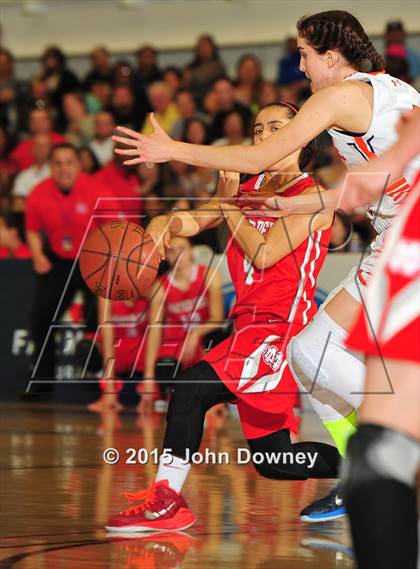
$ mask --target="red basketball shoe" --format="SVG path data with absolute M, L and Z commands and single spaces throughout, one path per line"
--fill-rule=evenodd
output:
M 148 490 L 132 493 L 126 493 L 129 503 L 138 502 L 142 502 L 126 510 L 108 520 L 105 527 L 108 531 L 129 532 L 156 531 L 178 531 L 183 530 L 193 525 L 196 521 L 196 517 L 189 509 L 182 495 L 169 487 L 167 479 L 154 483 Z

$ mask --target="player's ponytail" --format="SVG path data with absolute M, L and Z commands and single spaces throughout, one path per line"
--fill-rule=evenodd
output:
M 383 58 L 377 51 L 358 20 L 351 14 L 345 11 L 333 10 L 302 17 L 297 24 L 298 34 L 305 39 L 318 53 L 322 54 L 329 50 L 337 50 L 356 69 L 363 72 L 380 71 L 385 68 L 385 62 Z

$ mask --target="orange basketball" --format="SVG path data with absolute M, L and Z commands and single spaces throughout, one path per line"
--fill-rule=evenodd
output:
M 88 234 L 83 244 L 79 259 L 80 270 L 83 278 L 90 289 L 97 295 L 113 300 L 125 300 L 136 299 L 150 287 L 156 277 L 160 259 L 154 242 L 140 226 L 126 221 L 114 220 L 100 226 Z

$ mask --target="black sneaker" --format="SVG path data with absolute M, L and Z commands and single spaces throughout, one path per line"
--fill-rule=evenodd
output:
M 339 494 L 339 485 L 336 485 L 327 496 L 317 500 L 302 510 L 300 514 L 300 519 L 305 522 L 312 523 L 316 523 L 336 520 L 346 515 L 346 511 L 343 505 L 342 499 Z

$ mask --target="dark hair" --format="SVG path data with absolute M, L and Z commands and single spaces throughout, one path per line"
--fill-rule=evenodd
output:
M 247 54 L 242 55 L 239 60 L 238 60 L 236 65 L 238 81 L 239 79 L 239 73 L 242 66 L 245 61 L 250 60 L 254 63 L 258 71 L 258 76 L 256 80 L 256 82 L 262 82 L 262 71 L 261 62 L 259 58 L 254 55 L 250 53 L 245 53 Z
M 77 158 L 79 158 L 79 152 L 77 148 L 72 144 L 68 143 L 60 143 L 52 146 L 49 157 L 50 161 L 51 160 L 56 152 L 62 149 L 68 149 L 72 151 L 73 151 Z
M 189 128 L 192 124 L 196 122 L 200 124 L 203 128 L 205 134 L 205 138 L 203 144 L 209 144 L 209 133 L 207 124 L 201 119 L 197 117 L 192 117 L 185 120 L 184 126 L 181 138 L 182 141 L 187 142 L 188 142 L 187 137 L 188 132 Z
M 80 157 L 82 152 L 87 152 L 90 156 L 93 163 L 93 168 L 92 172 L 89 173 L 91 174 L 97 172 L 101 167 L 101 165 L 95 153 L 89 146 L 85 145 L 85 146 L 80 147 L 77 152 L 79 159 Z
M 49 57 L 54 57 L 58 62 L 59 63 L 60 67 L 64 67 L 66 63 L 66 58 L 62 50 L 59 48 L 55 46 L 51 46 L 46 49 L 42 57 L 42 61 L 44 61 Z
M 315 158 L 318 150 L 317 147 L 318 137 L 317 137 L 304 146 L 301 150 L 299 157 L 299 170 L 304 171 Z M 299 107 L 293 103 L 285 102 L 276 102 L 274 103 L 270 103 L 264 106 L 259 110 L 257 114 L 263 110 L 267 108 L 275 107 L 286 108 L 288 112 L 287 114 L 288 118 L 292 119 L 299 111 Z
M 169 72 L 174 73 L 181 81 L 182 77 L 182 73 L 180 69 L 178 67 L 170 65 L 171 66 L 167 66 L 162 72 L 162 75 Z
M 332 10 L 302 17 L 298 22 L 297 27 L 298 33 L 314 48 L 316 52 L 322 54 L 329 50 L 338 50 L 345 59 L 359 71 L 366 72 L 384 70 L 385 62 L 383 58 L 377 51 L 358 20 L 351 14 L 345 11 Z
M 220 57 L 219 56 L 219 52 L 218 47 L 213 37 L 209 34 L 205 34 L 199 37 L 194 48 L 194 58 L 190 66 L 193 68 L 198 66 L 202 63 L 199 54 L 199 47 L 200 43 L 204 40 L 208 41 L 211 44 L 213 52 L 211 59 L 213 61 L 219 61 Z

